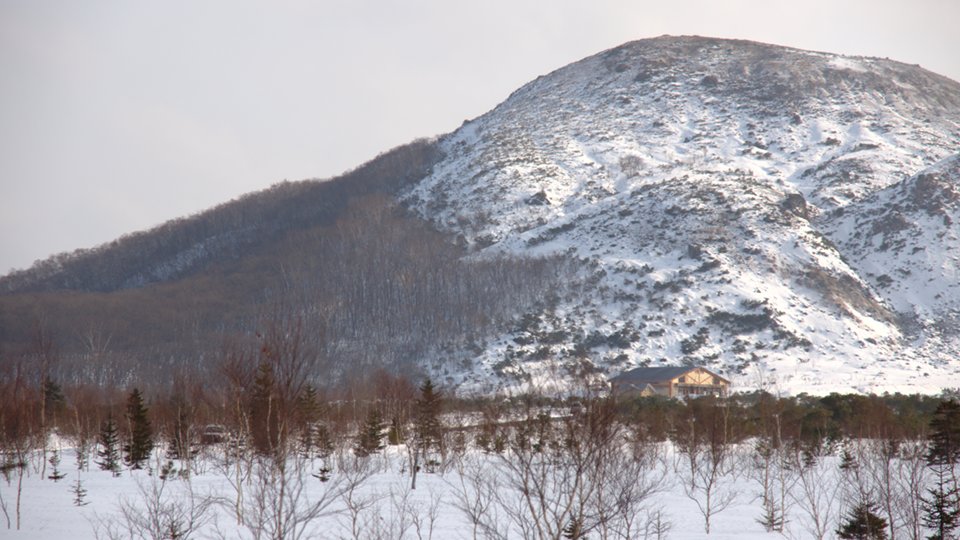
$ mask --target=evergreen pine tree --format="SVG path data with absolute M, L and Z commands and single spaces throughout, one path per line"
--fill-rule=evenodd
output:
M 174 478 L 180 473 L 177 469 L 172 459 L 167 459 L 165 463 L 161 465 L 158 476 L 161 481 L 165 481 L 169 479 Z
M 954 400 L 946 400 L 939 404 L 930 423 L 931 433 L 930 440 L 931 444 L 927 457 L 928 465 L 937 463 L 950 464 L 960 463 L 960 403 Z
M 78 473 L 78 475 L 75 482 L 70 491 L 74 494 L 73 504 L 76 506 L 84 506 L 90 503 L 84 499 L 86 498 L 87 490 L 83 486 Z
M 51 453 L 49 460 L 52 470 L 48 478 L 56 482 L 64 478 L 66 474 L 60 472 L 58 467 L 61 461 L 60 453 L 58 449 L 54 449 Z
M 307 384 L 298 397 L 297 404 L 298 412 L 301 422 L 309 424 L 319 421 L 322 414 L 322 407 L 317 390 L 312 384 Z
M 415 432 L 417 445 L 425 455 L 431 449 L 441 450 L 442 436 L 442 426 L 440 420 L 442 409 L 442 394 L 434 386 L 428 377 L 420 387 L 420 396 L 416 401 Z
M 84 470 L 88 470 L 89 446 L 85 435 L 81 434 L 78 436 L 78 440 L 75 451 L 75 461 L 78 473 Z
M 333 453 L 335 449 L 333 436 L 327 426 L 323 424 L 318 424 L 316 427 L 316 442 L 317 452 L 320 458 L 325 459 L 329 458 Z
M 841 526 L 836 532 L 839 538 L 846 540 L 887 540 L 887 535 L 886 531 L 887 525 L 887 521 L 874 512 L 875 508 L 874 504 L 867 502 L 859 504 L 850 512 Z
M 316 472 L 311 475 L 313 476 L 322 482 L 326 482 L 330 480 L 332 471 L 330 467 L 325 464 L 320 467 L 317 472 Z
M 317 453 L 323 461 L 321 466 L 315 476 L 323 482 L 329 481 L 332 469 L 327 461 L 334 452 L 334 444 L 333 437 L 326 425 L 318 423 L 316 426 L 316 436 L 315 438 Z
M 562 538 L 572 540 L 579 540 L 584 538 L 583 531 L 583 524 L 581 519 L 573 518 L 562 531 Z
M 140 469 L 148 461 L 154 446 L 153 435 L 151 425 L 147 416 L 148 410 L 138 389 L 134 387 L 127 401 L 126 414 L 130 427 L 130 432 L 127 444 L 123 447 L 125 463 L 133 469 Z
M 279 404 L 276 394 L 276 386 L 274 372 L 270 364 L 264 362 L 259 365 L 252 385 L 249 406 L 249 412 L 251 436 L 254 449 L 259 455 L 266 456 L 273 455 L 279 448 L 280 439 Z
M 316 389 L 313 385 L 307 384 L 297 399 L 297 411 L 299 423 L 300 435 L 300 451 L 304 456 L 309 458 L 313 456 L 314 452 L 318 450 L 318 423 L 321 417 L 322 409 Z
M 949 479 L 944 468 L 937 468 L 935 472 L 937 476 L 933 487 L 927 490 L 927 496 L 922 498 L 923 524 L 934 532 L 927 540 L 949 540 L 956 537 L 951 534 L 960 526 L 960 490 Z
M 934 473 L 935 485 L 927 490 L 928 496 L 922 498 L 923 518 L 924 525 L 933 530 L 934 534 L 928 538 L 932 540 L 947 540 L 956 537 L 952 534 L 960 525 L 960 489 L 956 472 L 957 465 L 960 461 L 960 404 L 953 400 L 946 400 L 939 404 L 931 423 L 930 447 L 926 456 L 928 468 Z
M 787 521 L 783 508 L 779 505 L 771 497 L 762 504 L 762 516 L 756 521 L 762 525 L 767 532 L 773 532 L 775 531 L 782 532 Z
M 44 406 L 46 411 L 55 421 L 59 414 L 66 406 L 66 400 L 60 386 L 49 377 L 44 380 L 43 388 Z
M 853 471 L 859 469 L 859 464 L 855 456 L 850 452 L 849 448 L 845 447 L 842 452 L 841 457 L 841 462 L 839 468 L 844 471 Z
M 380 410 L 376 407 L 371 407 L 369 411 L 366 419 L 360 429 L 354 449 L 355 454 L 360 457 L 366 457 L 383 449 L 384 425 L 382 414 Z
M 119 476 L 120 466 L 120 457 L 118 448 L 119 444 L 119 435 L 117 426 L 111 415 L 107 419 L 102 425 L 98 437 L 98 443 L 99 449 L 97 453 L 99 460 L 95 461 L 101 470 L 107 470 L 112 472 L 114 476 Z
M 396 446 L 404 443 L 403 429 L 402 428 L 400 418 L 397 416 L 393 416 L 390 420 L 389 426 L 387 430 L 387 445 Z

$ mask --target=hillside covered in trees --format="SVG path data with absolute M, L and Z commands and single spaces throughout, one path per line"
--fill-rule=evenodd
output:
M 332 180 L 282 184 L 202 213 L 90 250 L 57 256 L 0 281 L 0 369 L 6 378 L 27 371 L 67 384 L 124 385 L 134 380 L 146 387 L 171 385 L 173 372 L 186 377 L 214 377 L 225 353 L 246 346 L 278 323 L 296 324 L 304 351 L 314 359 L 310 376 L 323 384 L 336 384 L 345 375 L 360 376 L 372 370 L 419 371 L 425 358 L 444 358 L 440 369 L 457 369 L 445 360 L 469 361 L 468 347 L 477 347 L 492 330 L 502 331 L 513 317 L 562 290 L 564 277 L 575 272 L 576 263 L 556 257 L 525 258 L 508 256 L 472 260 L 461 243 L 406 212 L 393 197 L 397 189 L 423 175 L 437 156 L 430 142 L 419 142 L 389 152 L 352 172 Z

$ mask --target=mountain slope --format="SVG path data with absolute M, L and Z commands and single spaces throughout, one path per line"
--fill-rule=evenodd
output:
M 508 333 L 489 340 L 474 370 L 459 381 L 469 388 L 547 386 L 583 371 L 612 374 L 635 365 L 698 363 L 717 369 L 743 385 L 773 384 L 790 391 L 860 390 L 935 390 L 960 381 L 956 325 L 943 323 L 956 315 L 956 225 L 953 199 L 958 179 L 950 160 L 923 174 L 912 176 L 960 151 L 960 84 L 915 67 L 880 59 L 844 57 L 747 42 L 688 37 L 666 37 L 630 43 L 564 67 L 521 88 L 494 110 L 441 140 L 443 158 L 429 176 L 405 192 L 403 201 L 443 230 L 463 236 L 481 258 L 497 253 L 565 253 L 582 260 L 588 269 L 568 294 L 527 315 Z M 855 234 L 867 227 L 882 227 L 895 210 L 877 213 L 918 191 L 938 197 L 939 218 L 916 204 L 910 207 L 911 247 L 892 258 Z M 917 292 L 935 282 L 940 298 Z M 914 275 L 895 271 L 897 263 L 916 268 Z
M 189 217 L 172 220 L 152 229 L 127 235 L 107 244 L 70 253 L 62 253 L 37 262 L 31 268 L 0 276 L 0 294 L 65 290 L 109 292 L 176 280 L 196 274 L 212 263 L 242 259 L 251 251 L 278 242 L 288 233 L 334 222 L 348 207 L 351 201 L 374 193 L 393 194 L 405 185 L 422 179 L 439 156 L 434 141 L 419 140 L 383 153 L 352 171 L 325 181 L 284 182 L 262 191 L 252 193 Z
M 824 227 L 837 242 L 851 264 L 904 319 L 902 323 L 915 334 L 953 336 L 960 333 L 960 276 L 958 272 L 960 256 L 960 155 L 954 155 L 903 181 L 899 182 L 847 207 L 833 212 L 822 220 Z
M 178 219 L 95 248 L 56 255 L 25 270 L 0 278 L 0 373 L 13 373 L 21 366 L 35 364 L 38 350 L 55 351 L 51 377 L 66 385 L 124 386 L 134 384 L 165 391 L 174 381 L 171 375 L 217 384 L 222 361 L 282 322 L 299 328 L 317 365 L 313 378 L 319 388 L 331 388 L 383 368 L 416 377 L 419 361 L 439 349 L 465 347 L 476 337 L 504 329 L 505 322 L 534 303 L 542 291 L 553 286 L 568 265 L 559 259 L 524 259 L 505 257 L 477 261 L 463 260 L 464 248 L 398 206 L 393 193 L 425 176 L 439 156 L 435 142 L 421 140 L 390 151 L 340 177 L 325 181 L 286 182 L 186 218 Z

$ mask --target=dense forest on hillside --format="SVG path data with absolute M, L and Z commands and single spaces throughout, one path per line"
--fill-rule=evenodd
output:
M 333 223 L 352 199 L 373 193 L 392 194 L 403 187 L 422 178 L 441 156 L 435 142 L 422 139 L 386 152 L 352 171 L 326 181 L 312 180 L 280 183 L 266 190 L 252 193 L 189 217 L 171 220 L 153 229 L 129 234 L 101 246 L 58 254 L 37 262 L 32 267 L 0 277 L 0 293 L 69 290 L 107 292 L 171 280 L 193 274 L 202 269 L 211 261 L 222 259 L 241 260 L 247 251 L 263 247 L 281 239 L 286 232 Z
M 401 211 L 387 195 L 369 195 L 352 200 L 333 224 L 294 231 L 272 243 L 248 251 L 242 259 L 220 263 L 201 274 L 169 282 L 111 292 L 39 292 L 0 296 L 0 341 L 4 346 L 0 367 L 7 376 L 19 369 L 37 370 L 44 363 L 57 381 L 112 386 L 134 382 L 146 387 L 171 385 L 170 373 L 179 372 L 211 377 L 225 350 L 247 345 L 254 336 L 278 324 L 295 325 L 315 368 L 308 375 L 325 384 L 333 384 L 341 377 L 383 367 L 395 370 L 416 370 L 424 357 L 437 357 L 441 348 L 481 340 L 539 302 L 548 301 L 577 267 L 560 259 L 466 258 L 463 248 Z
M 57 255 L 0 279 L 0 379 L 11 380 L 23 371 L 42 372 L 62 384 L 110 387 L 138 384 L 145 389 L 170 387 L 173 372 L 187 378 L 212 379 L 223 359 L 278 325 L 295 325 L 313 365 L 309 375 L 320 387 L 379 368 L 417 372 L 427 357 L 448 365 L 448 351 L 458 351 L 456 361 L 467 361 L 468 351 L 538 303 L 550 302 L 577 266 L 560 258 L 469 257 L 461 239 L 439 233 L 426 222 L 404 211 L 394 200 L 398 190 L 422 178 L 441 156 L 435 141 L 420 140 L 385 153 L 353 171 L 328 181 L 286 182 L 186 218 L 171 221 L 151 230 L 132 234 L 96 248 Z

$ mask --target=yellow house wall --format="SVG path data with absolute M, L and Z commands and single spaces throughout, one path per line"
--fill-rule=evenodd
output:
M 678 394 L 677 385 L 681 384 L 690 385 L 695 385 L 718 386 L 724 389 L 724 393 L 728 385 L 726 381 L 720 379 L 718 385 L 714 385 L 713 381 L 714 375 L 701 368 L 698 368 L 681 376 L 673 378 L 670 382 L 669 393 L 670 397 L 674 397 Z M 684 377 L 684 383 L 680 382 L 680 377 Z

